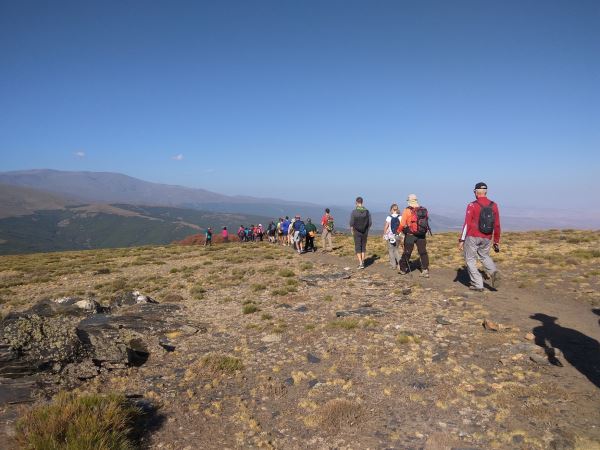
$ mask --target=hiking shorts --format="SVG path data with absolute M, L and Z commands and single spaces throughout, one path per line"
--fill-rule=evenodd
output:
M 357 232 L 359 231 L 354 230 L 354 235 L 353 233 L 355 249 L 355 253 L 365 253 L 366 251 L 367 240 L 368 234 L 367 232 L 363 233 Z

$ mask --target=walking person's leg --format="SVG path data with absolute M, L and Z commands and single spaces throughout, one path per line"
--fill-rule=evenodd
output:
M 406 273 L 410 271 L 410 264 L 409 266 L 410 259 L 415 243 L 416 239 L 411 235 L 406 235 L 404 243 L 404 250 L 400 262 L 400 273 Z
M 366 256 L 366 249 L 368 236 L 368 232 L 366 232 L 365 234 L 364 232 L 361 248 L 361 255 L 362 265 L 364 269 L 364 264 Z
M 363 251 L 364 245 L 364 234 L 359 232 L 355 230 L 353 234 L 355 249 L 356 256 L 359 264 L 358 268 L 363 268 L 364 266 L 363 259 L 364 261 L 364 255 Z
M 426 246 L 426 238 L 418 238 L 416 244 L 419 256 L 421 262 L 422 276 L 427 277 L 430 275 L 428 270 L 429 266 L 429 261 L 428 254 Z
M 499 273 L 495 264 L 493 260 L 490 255 L 490 250 L 492 245 L 492 241 L 488 239 L 483 239 L 477 250 L 478 256 L 481 261 L 483 266 L 485 270 L 490 276 L 490 282 L 491 286 L 495 289 L 499 286 L 500 278 Z
M 392 269 L 396 269 L 397 265 L 397 244 L 395 245 L 387 241 L 388 251 L 390 263 L 390 265 Z
M 477 267 L 478 251 L 478 240 L 482 238 L 476 238 L 471 236 L 467 236 L 464 243 L 464 254 L 465 260 L 471 283 L 471 287 L 478 290 L 483 290 L 483 279 Z

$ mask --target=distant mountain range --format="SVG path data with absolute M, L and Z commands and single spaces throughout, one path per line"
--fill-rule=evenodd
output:
M 306 202 L 297 202 L 275 199 L 224 195 L 206 190 L 148 182 L 122 174 L 103 172 L 74 172 L 43 169 L 0 173 L 0 253 L 13 253 L 167 243 L 184 237 L 208 226 L 237 228 L 240 224 L 265 223 L 280 216 L 299 214 L 304 218 L 311 217 L 318 223 L 325 206 Z M 521 230 L 559 228 L 598 228 L 600 221 L 594 217 L 583 217 L 580 224 L 567 212 L 556 213 L 552 212 L 536 216 L 534 211 L 515 215 L 503 214 L 502 221 L 504 230 Z M 433 231 L 459 230 L 462 225 L 462 214 L 454 213 L 440 215 L 430 212 Z M 336 228 L 343 231 L 346 227 L 351 208 L 330 206 L 336 221 Z M 375 230 L 381 230 L 387 213 L 382 211 L 372 211 Z
M 266 222 L 268 218 L 256 215 L 225 213 L 171 207 L 153 206 L 138 206 L 126 204 L 79 204 L 60 196 L 29 188 L 0 185 L 0 254 L 5 254 L 120 247 L 136 245 L 165 244 L 199 232 L 212 225 L 217 233 L 224 226 L 235 231 L 240 224 L 253 224 Z
M 320 219 L 325 206 L 307 202 L 298 202 L 269 198 L 261 198 L 246 196 L 229 196 L 206 190 L 148 182 L 122 174 L 103 172 L 76 172 L 41 169 L 24 171 L 0 172 L 0 183 L 15 186 L 28 187 L 49 193 L 58 194 L 63 198 L 76 202 L 95 203 L 121 203 L 139 205 L 165 206 L 231 213 L 253 214 L 272 218 L 299 213 L 304 217 L 311 217 L 316 220 Z M 338 227 L 346 223 L 350 213 L 350 208 L 330 206 L 333 216 L 344 220 L 338 220 Z M 456 220 L 438 215 L 434 223 L 438 223 L 438 229 L 460 226 Z M 377 221 L 383 223 L 384 217 Z M 382 212 L 377 217 L 386 214 Z

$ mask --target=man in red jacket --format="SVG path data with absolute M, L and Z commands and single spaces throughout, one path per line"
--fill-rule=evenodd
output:
M 463 251 L 471 282 L 470 289 L 480 292 L 484 290 L 482 276 L 477 267 L 477 259 L 481 260 L 484 268 L 490 277 L 491 288 L 495 289 L 499 286 L 500 276 L 495 264 L 489 254 L 493 238 L 493 247 L 495 252 L 499 252 L 500 234 L 500 216 L 497 204 L 487 198 L 487 185 L 481 182 L 476 184 L 474 191 L 477 200 L 468 204 L 463 228 L 459 243 L 459 249 Z

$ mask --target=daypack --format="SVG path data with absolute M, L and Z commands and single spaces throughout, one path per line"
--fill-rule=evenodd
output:
M 489 205 L 485 206 L 478 201 L 474 202 L 480 206 L 479 222 L 478 223 L 479 231 L 484 234 L 492 234 L 494 230 L 495 218 L 493 208 L 494 202 L 491 200 Z
M 284 234 L 286 234 L 288 233 L 288 229 L 290 225 L 290 222 L 286 220 L 282 223 L 281 230 L 282 230 Z
M 430 228 L 428 220 L 428 212 L 426 208 L 420 206 L 415 208 L 409 207 L 411 211 L 411 217 L 408 226 L 408 230 L 411 234 L 416 235 L 425 235 L 429 231 L 430 233 Z
M 368 232 L 370 212 L 366 209 L 357 210 L 358 214 L 354 217 L 354 224 L 353 228 L 359 232 L 362 233 Z
M 294 230 L 299 232 L 300 236 L 304 237 L 305 235 L 306 237 L 306 227 L 304 222 L 300 220 L 298 220 L 294 222 Z
M 393 217 L 395 216 L 391 215 L 390 229 L 389 230 L 393 235 L 399 234 L 400 230 L 399 231 L 400 225 L 400 216 Z
M 329 215 L 326 222 L 325 227 L 327 231 L 333 231 L 334 227 L 334 220 L 332 216 L 330 215 Z

